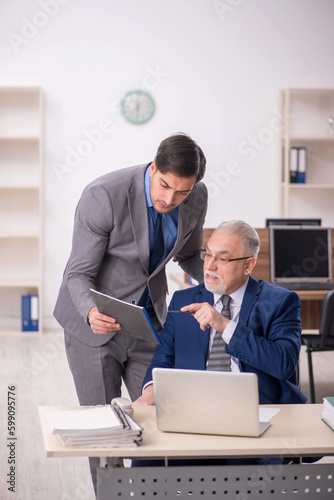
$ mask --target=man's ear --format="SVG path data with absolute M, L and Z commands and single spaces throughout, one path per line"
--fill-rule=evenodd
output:
M 149 168 L 149 172 L 150 178 L 156 170 L 157 168 L 154 161 L 153 160 Z
M 257 261 L 254 257 L 249 257 L 245 262 L 245 269 L 244 267 L 245 273 L 246 275 L 250 275 L 252 271 L 255 266 Z

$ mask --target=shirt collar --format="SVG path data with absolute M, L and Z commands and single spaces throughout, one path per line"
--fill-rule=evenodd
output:
M 147 166 L 145 173 L 144 181 L 145 183 L 145 189 L 147 205 L 149 207 L 153 207 L 153 204 L 151 200 L 150 191 L 150 179 L 149 170 L 151 163 Z
M 244 284 L 238 289 L 228 295 L 231 297 L 231 303 L 237 305 L 241 306 L 246 289 L 248 284 L 249 278 L 248 278 Z M 214 294 L 214 305 L 216 305 L 220 299 L 222 295 L 215 293 Z

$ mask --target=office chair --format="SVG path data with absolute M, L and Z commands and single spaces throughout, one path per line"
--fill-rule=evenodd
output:
M 315 402 L 315 394 L 313 374 L 312 355 L 313 352 L 327 351 L 334 350 L 334 289 L 328 292 L 325 296 L 321 307 L 319 323 L 319 334 L 307 334 L 301 335 L 302 344 L 306 346 L 306 350 L 308 365 L 311 404 Z

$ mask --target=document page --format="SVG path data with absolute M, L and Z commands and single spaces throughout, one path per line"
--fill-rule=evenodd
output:
M 85 407 L 78 410 L 58 411 L 53 411 L 48 414 L 48 419 L 53 432 L 76 431 L 98 430 L 105 429 L 122 429 L 123 427 L 119 420 L 110 406 L 111 405 L 96 407 Z
M 279 408 L 265 407 L 260 407 L 259 410 L 259 418 L 260 422 L 269 422 L 280 410 Z

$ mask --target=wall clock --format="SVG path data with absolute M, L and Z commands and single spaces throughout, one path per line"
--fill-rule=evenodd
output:
M 121 103 L 121 110 L 124 117 L 130 122 L 134 124 L 142 124 L 147 122 L 153 115 L 155 111 L 155 104 L 153 99 L 150 94 L 145 91 L 141 90 L 134 90 L 127 93 L 123 99 Z

